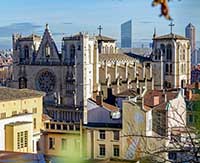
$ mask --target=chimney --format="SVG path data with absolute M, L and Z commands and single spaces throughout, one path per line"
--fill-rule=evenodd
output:
M 160 101 L 159 96 L 154 96 L 153 99 L 153 104 L 154 106 L 159 105 L 160 102 L 158 101 Z
M 167 102 L 167 93 L 164 94 L 165 102 Z
M 198 82 L 196 82 L 195 85 L 195 89 L 200 89 L 200 83 Z
M 100 94 L 96 96 L 96 104 L 100 106 L 104 105 L 103 104 L 103 96 L 101 92 L 98 93 Z
M 192 91 L 193 90 L 190 89 L 186 90 L 186 98 L 187 100 L 191 100 L 192 98 Z

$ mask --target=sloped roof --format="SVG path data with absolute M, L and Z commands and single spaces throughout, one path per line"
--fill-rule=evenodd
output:
M 117 128 L 121 128 L 122 121 L 121 117 L 118 119 L 112 119 L 111 114 L 112 113 L 118 111 L 118 108 L 114 106 L 105 103 L 104 102 L 102 106 L 97 105 L 94 99 L 88 99 L 87 110 L 88 108 L 87 117 L 87 122 L 86 126 L 91 127 L 106 127 Z
M 97 37 L 96 35 L 96 39 L 99 41 L 112 41 L 112 42 L 116 41 L 116 40 L 110 37 L 105 36 L 101 35 L 98 35 Z
M 99 61 L 102 62 L 107 61 L 108 62 L 123 61 L 135 61 L 135 59 L 123 53 L 114 53 L 112 54 L 100 54 L 99 57 Z
M 126 96 L 136 97 L 138 95 L 136 91 L 133 89 L 128 89 L 116 95 L 118 97 L 128 97 Z
M 13 100 L 26 99 L 31 98 L 40 97 L 45 95 L 45 93 L 38 91 L 27 89 L 16 89 L 5 87 L 0 87 L 0 102 L 5 101 Z
M 45 48 L 43 47 L 46 42 L 50 43 L 49 44 L 49 46 L 51 46 L 51 48 L 55 50 L 55 52 L 59 59 L 60 59 L 60 54 L 59 53 L 55 42 L 54 39 L 53 39 L 48 27 L 48 26 L 47 24 L 43 35 L 42 40 L 39 47 L 37 54 L 37 55 L 36 59 L 41 52 L 42 54 L 42 48 Z
M 22 41 L 33 41 L 35 39 L 41 39 L 41 36 L 34 34 L 31 35 L 26 37 L 20 37 L 19 40 Z
M 158 36 L 154 38 L 154 40 L 158 40 L 167 39 L 172 39 L 185 40 L 190 40 L 188 38 L 175 34 L 171 33 L 166 35 L 160 36 Z
M 179 90 L 175 89 L 171 89 L 173 90 L 162 91 L 164 90 L 151 90 L 147 91 L 145 95 L 144 96 L 144 105 L 145 105 L 152 108 L 154 107 L 161 106 L 165 108 L 166 104 L 171 100 L 176 98 L 178 96 L 179 92 Z M 158 105 L 154 105 L 154 97 L 159 97 L 159 103 Z

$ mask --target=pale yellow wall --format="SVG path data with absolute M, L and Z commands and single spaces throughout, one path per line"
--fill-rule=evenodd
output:
M 34 129 L 34 132 L 40 132 L 40 130 L 42 126 L 42 120 L 43 106 L 42 97 L 37 97 L 33 98 L 20 100 L 6 101 L 1 101 L 0 104 L 0 114 L 6 112 L 6 118 L 11 117 L 13 112 L 17 111 L 17 114 L 22 114 L 24 109 L 28 111 L 28 113 L 33 113 L 33 108 L 37 108 L 37 113 L 34 113 L 33 115 L 33 119 L 36 118 L 36 129 Z
M 5 148 L 7 151 L 22 152 L 27 152 L 31 153 L 32 151 L 32 123 L 23 123 L 19 125 L 18 124 L 16 125 L 6 125 L 5 128 L 5 135 L 6 133 L 5 138 L 6 138 L 5 141 Z M 18 140 L 17 139 L 17 133 L 20 132 L 26 132 L 24 131 L 28 131 L 28 136 L 27 147 L 22 148 L 18 149 L 17 144 Z
M 78 157 L 80 156 L 81 142 L 80 134 L 79 132 L 75 133 L 66 133 L 68 134 L 60 133 L 53 133 L 47 132 L 49 133 L 44 133 L 42 136 L 41 149 L 42 147 L 41 151 L 45 154 L 50 155 L 62 156 L 69 157 L 69 156 L 74 154 Z M 55 149 L 49 149 L 49 138 L 55 138 Z M 62 150 L 62 139 L 66 139 L 67 141 L 66 147 L 67 146 L 66 150 Z
M 5 150 L 8 151 L 13 151 L 14 149 L 14 136 L 13 133 L 14 135 L 13 131 L 13 127 L 11 126 L 5 126 Z

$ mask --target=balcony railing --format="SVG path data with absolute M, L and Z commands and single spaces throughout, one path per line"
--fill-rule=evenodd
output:
M 54 122 L 50 121 L 52 122 L 46 122 L 44 128 L 45 126 L 45 131 L 53 132 L 68 133 L 77 133 L 77 135 L 80 131 L 80 123 L 76 123 L 62 122 Z

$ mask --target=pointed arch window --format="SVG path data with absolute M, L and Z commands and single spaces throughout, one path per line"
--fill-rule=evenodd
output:
M 183 51 L 182 59 L 185 60 L 185 57 L 186 53 L 184 48 Z
M 28 60 L 29 58 L 29 47 L 26 45 L 24 48 L 24 56 L 25 60 Z
M 110 48 L 110 52 L 112 55 L 113 51 L 113 46 L 111 44 Z
M 75 64 L 75 45 L 72 44 L 70 47 L 70 64 Z
M 108 54 L 108 46 L 106 44 L 105 49 L 105 53 Z
M 167 63 L 166 66 L 166 74 L 169 74 L 169 67 Z
M 27 79 L 25 77 L 21 77 L 20 79 L 19 77 L 19 89 L 22 89 L 27 88 Z
M 51 53 L 51 50 L 49 44 L 47 43 L 45 47 L 45 55 L 46 57 L 50 57 Z
M 169 44 L 167 46 L 167 55 L 166 59 L 168 60 L 172 60 L 172 46 L 173 45 Z
M 162 55 L 165 56 L 165 45 L 163 44 L 161 44 L 160 47 Z

